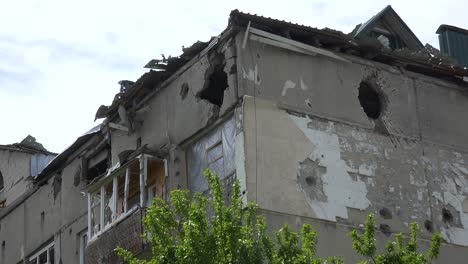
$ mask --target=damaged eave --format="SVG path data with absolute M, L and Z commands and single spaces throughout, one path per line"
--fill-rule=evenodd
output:
M 103 125 L 99 124 L 87 132 L 83 135 L 77 138 L 74 143 L 67 148 L 62 152 L 55 157 L 38 175 L 34 180 L 34 182 L 40 185 L 40 183 L 47 180 L 54 172 L 58 170 L 66 164 L 70 157 L 74 153 L 84 146 L 85 143 L 89 140 L 95 135 L 101 132 Z
M 246 33 L 251 33 L 250 39 L 256 41 L 266 44 L 302 53 L 314 56 L 318 54 L 324 56 L 337 60 L 344 62 L 351 62 L 338 55 L 330 51 L 322 49 L 296 41 L 273 34 L 251 27 L 248 27 L 248 31 Z
M 354 39 L 349 35 L 330 29 L 319 29 L 270 18 L 245 13 L 235 10 L 231 12 L 229 25 L 241 31 L 245 31 L 249 26 L 267 33 L 286 39 L 331 52 L 339 57 L 350 58 L 349 55 L 383 63 L 396 67 L 400 67 L 409 71 L 418 73 L 456 83 L 463 86 L 467 86 L 468 84 L 463 77 L 468 76 L 468 71 L 460 67 L 441 61 L 437 61 L 437 57 L 432 56 L 426 48 L 419 51 L 410 50 L 409 54 L 405 54 L 405 50 L 397 50 L 391 51 L 387 50 L 376 40 L 372 42 L 367 39 Z M 267 38 L 264 42 L 272 43 L 271 39 Z M 312 55 L 313 52 L 300 50 Z M 292 47 L 293 50 L 300 51 L 297 47 Z M 257 36 L 256 40 L 260 40 Z M 278 45 L 286 45 L 283 43 Z
M 102 118 L 107 117 L 109 121 L 113 121 L 119 116 L 118 111 L 119 107 L 122 106 L 126 109 L 133 103 L 132 110 L 137 111 L 145 105 L 150 98 L 168 85 L 204 56 L 212 49 L 217 47 L 223 43 L 237 32 L 232 27 L 228 26 L 221 34 L 211 39 L 201 51 L 195 53 L 187 48 L 184 49 L 184 53 L 179 57 L 189 58 L 188 61 L 169 71 L 159 71 L 151 70 L 140 77 L 128 92 L 116 94 L 120 97 L 114 100 L 110 107 L 100 106 L 107 108 L 100 115 L 96 115 L 96 118 Z

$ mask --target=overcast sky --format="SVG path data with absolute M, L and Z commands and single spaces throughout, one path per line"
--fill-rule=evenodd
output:
M 93 121 L 96 110 L 102 104 L 109 105 L 119 88 L 118 81 L 124 79 L 135 80 L 145 71 L 142 67 L 152 58 L 158 58 L 162 54 L 180 55 L 182 46 L 188 46 L 198 40 L 207 41 L 212 36 L 218 35 L 227 25 L 229 13 L 234 9 L 321 28 L 328 27 L 348 33 L 358 24 L 367 20 L 390 3 L 393 7 L 423 43 L 429 43 L 438 48 L 436 30 L 441 23 L 468 28 L 468 18 L 466 14 L 468 2 L 447 0 L 406 1 L 348 1 L 315 1 L 311 0 L 295 1 L 253 1 L 183 1 L 120 1 L 86 0 L 74 1 L 54 0 L 0 1 L 0 144 L 17 143 L 30 133 L 50 151 L 61 152 L 79 136 L 95 125 Z

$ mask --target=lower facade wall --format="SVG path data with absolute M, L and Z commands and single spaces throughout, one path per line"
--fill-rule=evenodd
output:
M 345 263 L 356 263 L 364 259 L 356 254 L 352 248 L 352 241 L 348 234 L 354 227 L 328 221 L 324 221 L 317 219 L 288 214 L 262 210 L 260 211 L 267 219 L 269 230 L 278 230 L 286 223 L 295 230 L 300 230 L 303 224 L 309 224 L 317 231 L 318 237 L 317 251 L 319 257 L 336 256 L 341 256 L 345 258 Z M 438 261 L 431 262 L 437 264 L 447 263 L 454 264 L 462 264 L 467 263 L 466 257 L 468 251 L 467 247 L 450 244 L 443 244 Z M 386 242 L 394 237 L 385 235 L 381 232 L 377 232 L 376 236 L 379 251 L 383 251 Z M 421 252 L 427 252 L 429 245 L 429 240 L 420 240 L 418 245 Z

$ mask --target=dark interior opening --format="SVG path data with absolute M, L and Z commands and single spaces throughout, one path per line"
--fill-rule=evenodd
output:
M 382 110 L 382 102 L 379 94 L 368 82 L 364 81 L 360 83 L 359 89 L 359 93 L 358 98 L 361 105 L 364 111 L 369 118 L 373 119 L 377 119 L 380 117 Z
M 224 97 L 224 92 L 228 86 L 228 78 L 226 72 L 223 71 L 223 67 L 218 67 L 213 73 L 209 75 L 208 79 L 206 80 L 205 87 L 199 94 L 199 98 L 206 100 L 215 105 L 220 106 L 222 105 Z
M 90 181 L 103 174 L 107 171 L 108 166 L 107 165 L 107 159 L 104 159 L 98 163 L 94 166 L 88 169 L 87 174 L 87 180 L 89 180 Z
M 432 233 L 434 231 L 433 226 L 433 225 L 432 221 L 428 220 L 427 219 L 424 223 L 424 225 L 427 231 Z
M 2 173 L 0 171 L 0 189 L 1 191 L 4 187 L 4 182 Z
M 452 223 L 453 221 L 453 216 L 449 209 L 444 208 L 443 207 L 442 212 L 443 221 L 448 223 Z
M 380 211 L 379 209 L 379 214 L 385 219 L 390 219 L 392 218 L 392 214 L 390 210 L 389 209 L 384 207 L 384 209 L 383 207 Z

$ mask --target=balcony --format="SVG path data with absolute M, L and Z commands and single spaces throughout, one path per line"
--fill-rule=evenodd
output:
M 120 246 L 130 251 L 135 254 L 141 253 L 144 248 L 144 241 L 142 237 L 143 228 L 142 227 L 142 220 L 144 216 L 144 210 L 139 207 L 136 207 L 130 211 L 123 217 L 114 223 L 108 228 L 88 242 L 85 255 L 86 263 L 91 264 L 118 263 L 122 260 L 116 255 L 115 248 Z

